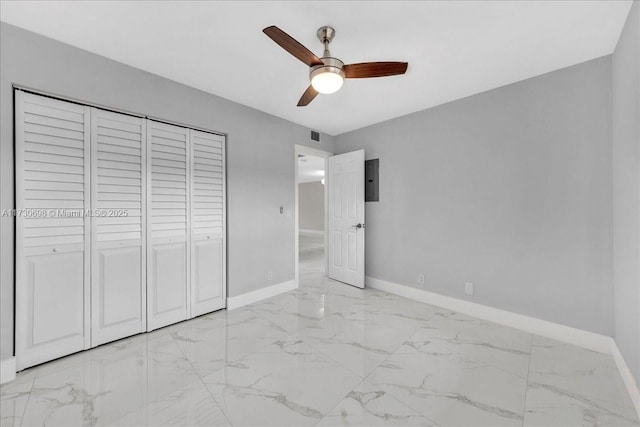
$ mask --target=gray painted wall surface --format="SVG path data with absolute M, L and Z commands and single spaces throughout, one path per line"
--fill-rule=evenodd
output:
M 303 183 L 299 184 L 299 228 L 307 230 L 324 231 L 324 185 L 319 182 Z
M 0 27 L 0 122 L 0 205 L 2 209 L 13 209 L 13 83 L 89 102 L 230 134 L 227 145 L 228 201 L 228 273 L 229 295 L 234 296 L 294 278 L 294 235 L 295 144 L 309 144 L 309 129 L 224 99 L 15 27 L 2 23 Z M 0 359 L 5 360 L 13 355 L 13 247 L 13 218 L 2 218 L 0 247 Z M 322 135 L 323 146 L 311 145 L 332 152 L 333 137 Z M 273 281 L 266 282 L 268 270 L 273 271 Z M 279 214 L 279 206 L 285 207 L 285 214 Z
M 636 2 L 632 7 L 613 56 L 612 69 L 612 122 L 613 156 L 613 194 L 614 229 L 613 237 L 615 338 L 617 345 L 636 379 L 640 384 L 640 123 L 640 3 Z
M 366 203 L 366 275 L 416 288 L 418 273 L 424 273 L 427 290 L 607 335 L 613 334 L 612 249 L 612 163 L 610 127 L 611 56 L 601 58 L 423 111 L 337 136 L 335 146 L 338 153 L 364 148 L 367 159 L 380 158 L 380 203 Z M 475 295 L 471 297 L 464 293 L 464 282 L 475 283 Z

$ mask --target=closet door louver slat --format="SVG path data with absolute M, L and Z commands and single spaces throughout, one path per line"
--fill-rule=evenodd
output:
M 148 120 L 147 124 L 148 144 L 147 149 L 149 178 L 147 188 L 148 224 L 147 292 L 148 330 L 153 330 L 185 319 L 189 316 L 188 309 L 189 279 L 187 269 L 189 257 L 189 223 L 188 219 L 189 205 L 188 195 L 189 191 L 189 166 L 188 129 Z M 169 150 L 174 156 L 170 159 L 165 155 Z
M 190 133 L 191 159 L 191 279 L 191 315 L 195 316 L 225 307 L 226 294 L 225 259 L 225 245 L 226 231 L 224 225 L 225 210 L 224 201 L 224 149 L 225 137 L 191 129 Z M 216 153 L 217 158 L 211 159 L 211 153 Z
M 92 153 L 92 198 L 95 207 L 92 225 L 92 347 L 146 330 L 146 260 L 145 229 L 146 196 L 145 192 L 146 138 L 146 127 L 143 119 L 92 108 L 91 125 Z M 125 177 L 111 168 L 105 160 L 123 165 L 131 172 Z
M 17 366 L 19 370 L 89 347 L 89 240 L 90 222 L 83 212 L 90 207 L 90 184 L 89 167 L 90 115 L 88 107 L 22 92 L 15 91 L 16 181 L 16 206 L 18 214 L 16 221 L 16 342 Z

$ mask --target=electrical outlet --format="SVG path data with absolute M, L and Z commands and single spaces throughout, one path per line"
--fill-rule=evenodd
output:
M 473 295 L 474 293 L 474 287 L 473 283 L 471 283 L 467 282 L 466 284 L 465 282 L 465 293 L 469 295 Z
M 267 280 L 270 281 L 273 279 L 273 273 L 272 271 L 268 271 L 267 276 Z
M 418 284 L 419 284 L 421 288 L 423 288 L 425 284 L 425 278 L 424 274 L 419 274 L 418 277 Z

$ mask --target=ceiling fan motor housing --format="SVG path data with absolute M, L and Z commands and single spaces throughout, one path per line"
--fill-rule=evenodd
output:
M 336 33 L 334 28 L 329 26 L 322 26 L 317 31 L 317 36 L 320 41 L 325 47 L 323 57 L 321 59 L 324 65 L 318 65 L 310 67 L 310 81 L 315 76 L 322 73 L 332 73 L 339 74 L 343 78 L 346 76 L 342 70 L 344 63 L 340 60 L 331 56 L 328 46 L 334 38 Z
M 319 74 L 328 72 L 338 74 L 343 78 L 345 78 L 345 74 L 343 70 L 344 63 L 340 60 L 336 58 L 332 57 L 323 57 L 319 59 L 321 59 L 325 65 L 318 65 L 310 67 L 310 79 Z

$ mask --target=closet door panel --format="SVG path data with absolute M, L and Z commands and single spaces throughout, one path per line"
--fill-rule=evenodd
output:
M 154 247 L 153 254 L 154 255 L 152 268 L 154 272 L 153 282 L 155 283 L 153 304 L 155 314 L 160 316 L 165 315 L 170 315 L 174 312 L 178 312 L 182 313 L 185 310 L 186 290 L 184 286 L 176 286 L 176 284 L 185 284 L 184 275 L 186 264 L 186 245 L 182 242 L 173 244 L 169 243 L 161 244 Z
M 138 333 L 146 330 L 146 268 L 145 235 L 146 127 L 143 119 L 93 108 L 91 113 L 92 167 L 92 199 L 94 203 L 92 227 L 92 347 Z M 122 176 L 122 171 L 128 171 L 128 176 Z
M 148 144 L 147 148 L 149 184 L 147 188 L 148 220 L 148 283 L 147 291 L 148 330 L 156 329 L 189 318 L 189 279 L 187 267 L 189 263 L 189 189 L 189 150 L 188 129 L 148 120 L 147 125 Z
M 89 172 L 90 108 L 20 91 L 15 91 L 16 179 L 16 347 L 16 362 L 19 370 L 87 348 L 89 344 L 89 254 L 88 250 L 90 223 L 84 211 L 90 207 L 90 177 Z
M 98 309 L 100 325 L 104 328 L 131 322 L 135 323 L 129 331 L 123 331 L 123 336 L 141 332 L 142 314 L 141 299 L 142 255 L 140 246 L 134 247 L 108 249 L 104 248 L 98 251 L 98 288 L 95 297 L 99 300 Z M 122 337 L 111 337 L 111 341 Z M 93 345 L 99 345 L 95 341 Z
M 192 316 L 196 316 L 210 312 L 224 307 L 224 268 L 223 264 L 224 254 L 224 240 L 220 238 L 209 239 L 201 236 L 198 238 L 194 238 L 192 253 Z
M 27 287 L 28 297 L 32 302 L 33 313 L 32 342 L 34 346 L 54 342 L 60 337 L 82 336 L 84 332 L 83 322 L 84 318 L 83 310 L 79 309 L 84 303 L 83 287 L 78 285 L 82 283 L 84 277 L 83 256 L 81 252 L 67 252 L 69 253 L 51 254 L 27 257 Z M 66 299 L 62 302 L 58 295 L 64 295 Z M 66 310 L 67 307 L 75 307 L 75 310 Z M 46 286 L 42 286 L 46 279 Z M 53 318 L 56 322 L 50 322 Z
M 191 233 L 191 315 L 196 316 L 225 307 L 226 295 L 225 218 L 224 191 L 224 136 L 191 130 Z

